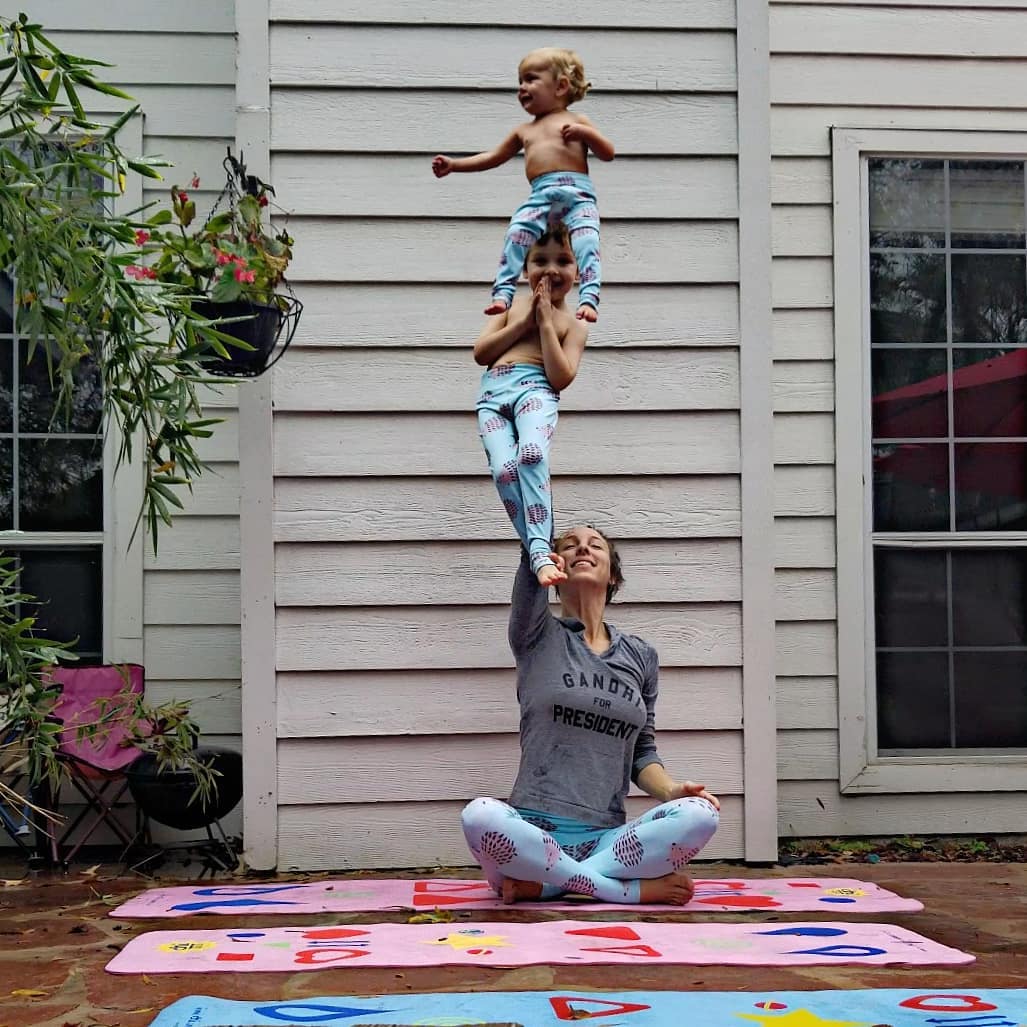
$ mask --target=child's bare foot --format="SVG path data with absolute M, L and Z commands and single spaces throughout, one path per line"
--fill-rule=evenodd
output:
M 598 322 L 598 313 L 591 305 L 583 304 L 578 307 L 575 315 L 577 319 L 592 323 Z
M 673 872 L 662 877 L 653 879 L 643 879 L 640 883 L 640 903 L 645 904 L 665 904 L 683 906 L 691 899 L 694 893 L 694 885 L 689 875 L 679 872 Z
M 506 904 L 513 904 L 519 901 L 535 901 L 541 897 L 542 887 L 541 882 L 529 882 L 504 877 L 502 885 L 502 901 Z
M 492 300 L 484 310 L 485 315 L 491 316 L 503 313 L 508 309 L 508 305 L 504 299 L 497 298 Z
M 536 574 L 539 584 L 546 588 L 560 583 L 567 580 L 567 574 L 551 564 L 546 564 L 539 568 Z

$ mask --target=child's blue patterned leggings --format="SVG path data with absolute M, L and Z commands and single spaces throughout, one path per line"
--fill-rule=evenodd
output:
M 563 221 L 568 230 L 579 273 L 579 303 L 598 309 L 601 280 L 600 223 L 593 183 L 587 174 L 571 172 L 552 172 L 532 178 L 530 198 L 516 210 L 509 225 L 504 242 L 503 253 L 492 290 L 493 297 L 503 299 L 509 309 L 529 249 L 552 224 Z
M 529 556 L 533 572 L 551 561 L 553 522 L 551 486 L 549 471 L 549 449 L 558 419 L 558 395 L 552 388 L 542 367 L 528 364 L 498 364 L 483 374 L 476 406 L 480 436 L 487 455 L 491 474 L 502 502 Z
M 469 847 L 493 889 L 500 894 L 503 878 L 543 883 L 542 899 L 550 899 L 566 892 L 586 894 L 605 902 L 632 903 L 640 902 L 640 880 L 660 877 L 681 869 L 705 846 L 717 829 L 720 815 L 709 801 L 694 796 L 665 802 L 619 828 L 593 828 L 565 818 L 529 810 L 518 810 L 494 798 L 476 798 L 462 810 L 462 827 Z

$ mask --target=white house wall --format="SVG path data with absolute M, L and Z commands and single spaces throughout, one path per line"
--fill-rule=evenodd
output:
M 1008 830 L 1011 812 L 1022 803 L 1016 794 L 840 796 L 838 780 L 835 541 L 831 126 L 1027 130 L 1023 98 L 1027 64 L 1024 2 L 954 0 L 797 2 L 770 0 L 773 241 L 776 569 L 779 828 L 782 836 Z
M 613 619 L 653 641 L 661 652 L 660 744 L 668 764 L 725 795 L 722 825 L 709 855 L 737 858 L 743 851 L 737 141 L 734 4 L 718 0 L 627 5 L 600 0 L 574 16 L 578 27 L 552 27 L 552 13 L 525 2 L 356 3 L 333 0 L 271 0 L 271 175 L 296 240 L 293 282 L 306 307 L 294 348 L 276 370 L 273 385 L 279 869 L 468 863 L 458 824 L 460 806 L 476 794 L 507 794 L 517 766 L 516 705 L 505 618 L 517 548 L 485 468 L 472 411 L 478 373 L 470 357 L 507 218 L 526 193 L 521 161 L 484 174 L 432 178 L 429 161 L 436 152 L 473 152 L 493 146 L 522 116 L 515 99 L 517 61 L 534 46 L 569 45 L 581 52 L 596 90 L 579 106 L 616 142 L 617 161 L 593 166 L 604 222 L 604 304 L 575 385 L 566 392 L 553 460 L 558 523 L 592 520 L 622 539 L 628 584 Z
M 202 218 L 225 182 L 221 162 L 235 135 L 235 26 L 232 0 L 180 0 L 171 6 L 115 0 L 93 5 L 76 0 L 30 0 L 24 7 L 58 45 L 76 55 L 104 60 L 114 66 L 98 73 L 139 100 L 143 116 L 143 152 L 164 156 L 176 166 L 164 171 L 165 182 L 148 184 L 143 201 L 167 204 L 171 184 L 186 187 L 195 173 L 201 177 L 200 189 L 191 189 Z M 156 557 L 142 529 L 134 544 L 145 547 L 143 592 L 144 616 L 143 658 L 146 670 L 146 694 L 151 702 L 190 698 L 205 743 L 240 748 L 240 697 L 239 496 L 237 402 L 234 387 L 209 397 L 208 415 L 225 418 L 210 440 L 201 440 L 197 450 L 211 463 L 172 529 L 162 525 Z M 87 110 L 123 110 L 125 102 L 81 91 Z M 241 822 L 237 811 L 225 826 L 237 831 Z

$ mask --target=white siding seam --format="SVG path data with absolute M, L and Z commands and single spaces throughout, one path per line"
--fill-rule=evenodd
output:
M 242 708 L 244 787 L 243 800 L 245 859 L 250 868 L 267 871 L 276 868 L 278 843 L 274 577 L 273 477 L 271 469 L 274 454 L 270 375 L 240 386 L 239 405 L 240 443 L 239 456 L 241 493 L 240 504 Z M 270 161 L 269 0 L 236 0 L 236 24 L 238 36 L 236 96 L 236 144 L 254 173 L 267 176 Z
M 773 472 L 772 350 L 768 330 L 772 317 L 771 287 L 770 110 L 769 6 L 766 0 L 739 4 L 737 37 L 739 170 L 739 259 L 741 439 L 743 710 L 744 751 L 744 842 L 746 859 L 754 863 L 777 859 L 777 756 L 774 660 L 775 643 L 773 547 L 766 543 L 773 535 Z

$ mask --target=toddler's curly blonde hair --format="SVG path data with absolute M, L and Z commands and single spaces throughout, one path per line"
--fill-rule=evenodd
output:
M 530 61 L 546 64 L 556 77 L 565 76 L 569 82 L 568 105 L 579 101 L 584 98 L 591 85 L 586 79 L 583 63 L 577 53 L 569 49 L 553 47 L 546 47 L 531 51 L 521 61 L 519 67 Z

